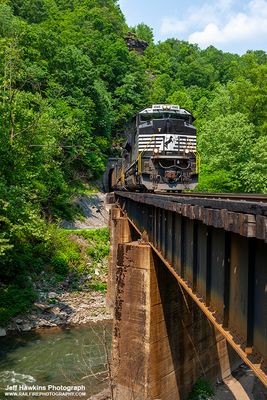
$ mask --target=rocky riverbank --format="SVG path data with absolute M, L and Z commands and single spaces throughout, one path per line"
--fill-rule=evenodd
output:
M 28 331 L 35 329 L 76 325 L 85 324 L 89 322 L 94 322 L 111 319 L 111 313 L 107 310 L 105 302 L 105 293 L 97 291 L 89 290 L 88 291 L 70 292 L 57 293 L 53 291 L 46 293 L 41 293 L 39 300 L 35 302 L 31 311 L 26 315 L 19 316 L 13 319 L 12 321 L 5 330 L 6 334 L 12 331 Z M 4 336 L 4 332 L 2 332 L 2 336 Z
M 7 327 L 0 327 L 0 336 L 6 336 L 9 332 L 20 331 L 24 332 L 34 329 L 78 325 L 105 320 L 111 319 L 111 314 L 106 308 L 104 287 L 107 281 L 107 255 L 98 260 L 94 259 L 95 255 L 91 248 L 96 249 L 98 239 L 80 235 L 81 229 L 88 230 L 107 227 L 108 215 L 108 208 L 105 203 L 105 195 L 102 193 L 95 193 L 91 195 L 77 195 L 75 199 L 75 203 L 81 210 L 85 220 L 72 222 L 63 221 L 61 226 L 65 228 L 67 233 L 70 228 L 71 231 L 67 238 L 79 247 L 82 257 L 82 261 L 86 267 L 83 272 L 76 274 L 71 273 L 61 281 L 58 282 L 56 277 L 48 272 L 42 272 L 37 281 L 33 282 L 33 288 L 36 295 L 36 300 L 31 310 L 26 315 L 19 315 L 11 321 Z M 93 290 L 95 286 L 99 286 L 100 290 Z

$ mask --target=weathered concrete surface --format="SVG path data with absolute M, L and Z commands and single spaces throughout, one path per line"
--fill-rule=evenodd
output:
M 226 345 L 220 346 L 220 342 L 225 340 L 207 320 L 205 316 L 182 289 L 172 275 L 152 251 L 149 245 L 139 241 L 119 245 L 117 257 L 115 313 L 113 327 L 113 378 L 115 385 L 114 394 L 116 400 L 181 400 L 186 399 L 193 385 L 199 376 L 203 376 L 213 381 L 230 373 L 229 362 Z
M 131 232 L 128 219 L 126 217 L 122 217 L 122 213 L 120 207 L 119 209 L 116 205 L 112 205 L 110 211 L 109 227 L 110 229 L 110 254 L 109 258 L 108 279 L 108 286 L 106 298 L 106 303 L 111 312 L 113 312 L 115 304 L 115 293 L 116 279 L 117 257 L 117 251 L 119 243 L 125 243 L 131 241 Z
M 115 384 L 115 400 L 133 399 L 140 400 L 148 399 L 149 350 L 150 340 L 150 274 L 149 274 L 151 258 L 150 253 L 150 246 L 140 244 L 136 242 L 128 244 L 119 245 L 118 252 L 118 261 L 116 279 L 117 286 L 113 332 L 113 364 L 113 377 Z

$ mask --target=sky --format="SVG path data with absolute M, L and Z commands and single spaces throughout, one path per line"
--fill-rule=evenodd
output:
M 243 54 L 248 50 L 262 50 L 267 51 L 267 0 L 177 0 L 119 0 L 118 2 L 129 26 L 134 26 L 139 23 L 143 22 L 153 29 L 155 41 L 163 41 L 169 38 L 176 38 L 198 44 L 200 48 L 204 49 L 210 45 L 227 52 Z

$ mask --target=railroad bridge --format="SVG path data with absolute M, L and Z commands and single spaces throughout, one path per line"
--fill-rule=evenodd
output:
M 160 194 L 116 192 L 108 196 L 111 204 L 110 217 L 111 247 L 107 301 L 114 312 L 112 354 L 113 366 L 114 396 L 116 400 L 167 400 L 186 399 L 193 384 L 201 376 L 213 381 L 231 376 L 231 370 L 239 364 L 241 359 L 251 368 L 263 384 L 267 384 L 267 197 L 223 195 L 217 196 L 192 194 Z

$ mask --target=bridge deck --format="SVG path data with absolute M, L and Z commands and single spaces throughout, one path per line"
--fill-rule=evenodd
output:
M 179 195 L 171 195 L 115 192 L 115 200 L 144 240 L 149 241 L 152 247 L 183 288 L 194 300 L 209 319 L 225 337 L 246 363 L 250 366 L 265 385 L 267 385 L 267 270 L 266 266 L 267 254 L 267 206 L 264 196 L 258 202 L 256 198 L 244 200 L 220 198 L 201 198 Z

